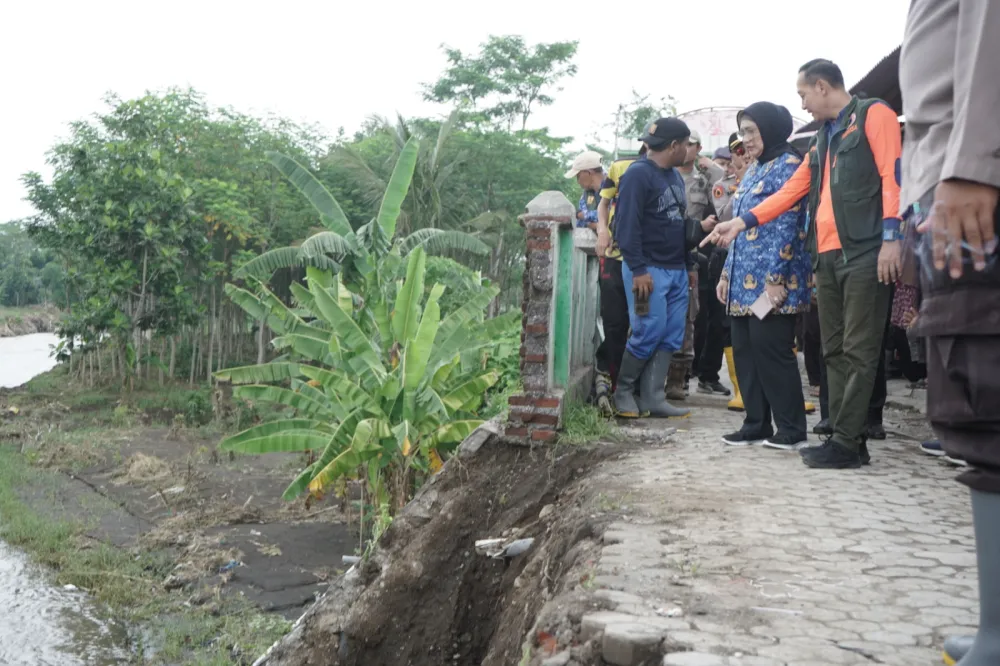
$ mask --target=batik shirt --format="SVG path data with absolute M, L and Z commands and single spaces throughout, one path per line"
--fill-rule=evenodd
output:
M 740 233 L 730 248 L 721 277 L 729 281 L 728 314 L 732 316 L 752 316 L 751 306 L 762 293 L 766 284 L 784 285 L 789 294 L 777 314 L 792 314 L 809 310 L 812 275 L 810 258 L 804 247 L 806 232 L 805 224 L 807 207 L 805 197 L 788 211 L 767 224 L 747 229 Z M 748 167 L 732 202 L 734 218 L 741 216 L 779 190 L 794 173 L 802 161 L 797 155 L 786 153 L 763 165 L 755 162 Z

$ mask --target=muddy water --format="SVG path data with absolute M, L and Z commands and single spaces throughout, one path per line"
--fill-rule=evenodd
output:
M 39 333 L 30 335 L 4 338 L 0 338 L 0 387 L 13 388 L 21 385 L 37 375 L 47 371 L 54 367 L 56 363 L 50 354 L 50 346 L 58 343 L 58 337 L 50 333 Z
M 53 586 L 42 571 L 30 564 L 25 555 L 0 541 L 0 664 L 7 666 L 105 666 L 124 663 L 128 660 L 126 632 L 122 627 L 103 619 L 83 592 Z M 15 387 L 52 368 L 56 363 L 50 357 L 50 345 L 57 342 L 56 336 L 51 334 L 35 334 L 10 338 L 0 338 L 0 387 Z

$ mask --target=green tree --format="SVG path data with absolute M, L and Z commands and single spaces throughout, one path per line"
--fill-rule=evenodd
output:
M 425 86 L 425 99 L 442 103 L 468 105 L 468 116 L 473 122 L 504 127 L 508 131 L 525 130 L 531 114 L 540 107 L 552 104 L 554 99 L 550 94 L 562 79 L 575 75 L 577 68 L 572 62 L 578 47 L 578 42 L 541 43 L 529 47 L 521 36 L 492 36 L 482 45 L 478 54 L 468 56 L 458 49 L 444 47 L 449 67 L 435 83 Z

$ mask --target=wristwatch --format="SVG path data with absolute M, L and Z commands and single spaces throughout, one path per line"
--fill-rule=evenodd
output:
M 883 232 L 882 240 L 886 242 L 891 242 L 898 241 L 902 239 L 902 234 L 899 229 L 884 229 Z

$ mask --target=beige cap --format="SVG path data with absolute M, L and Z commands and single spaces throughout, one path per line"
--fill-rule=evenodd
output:
M 576 157 L 573 162 L 570 170 L 565 173 L 565 178 L 573 178 L 583 171 L 603 168 L 601 154 L 594 151 L 585 151 Z
M 695 130 L 691 130 L 689 138 L 689 144 L 701 144 L 701 138 L 699 133 Z

